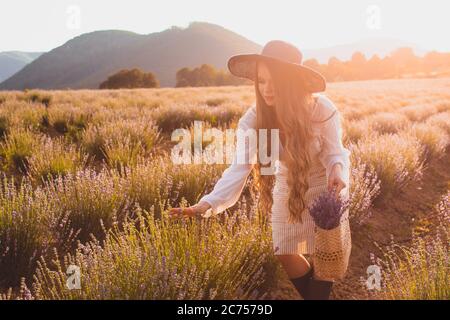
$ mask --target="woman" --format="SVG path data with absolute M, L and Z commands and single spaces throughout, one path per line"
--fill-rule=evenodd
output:
M 238 128 L 244 129 L 279 129 L 281 143 L 279 170 L 273 175 L 261 174 L 261 167 L 260 163 L 236 164 L 236 156 L 230 167 L 225 170 L 212 192 L 202 197 L 196 205 L 184 209 L 174 208 L 170 211 L 171 217 L 189 217 L 199 214 L 203 215 L 208 209 L 214 214 L 218 214 L 236 203 L 244 187 L 247 178 L 253 167 L 256 166 L 263 210 L 271 213 L 272 232 L 275 254 L 300 294 L 306 299 L 328 299 L 333 282 L 314 279 L 311 256 L 314 252 L 314 223 L 307 208 L 320 193 L 327 190 L 344 199 L 349 198 L 349 185 L 350 151 L 342 146 L 342 132 L 339 112 L 332 102 L 326 96 L 316 93 L 325 90 L 326 84 L 323 76 L 302 64 L 302 54 L 296 47 L 284 41 L 275 40 L 267 43 L 260 54 L 244 54 L 231 57 L 228 62 L 228 68 L 232 74 L 255 81 L 256 105 L 249 108 L 239 121 Z M 271 146 L 268 138 L 266 155 L 270 155 Z M 255 155 L 255 150 L 246 150 L 247 154 Z

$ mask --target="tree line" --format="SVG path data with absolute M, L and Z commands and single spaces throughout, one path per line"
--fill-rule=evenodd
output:
M 396 50 L 382 59 L 377 55 L 373 55 L 369 60 L 362 52 L 355 52 L 349 61 L 342 61 L 335 57 L 331 57 L 326 64 L 321 64 L 315 59 L 304 60 L 305 65 L 323 74 L 328 82 L 359 80 L 382 79 L 413 77 L 433 77 L 450 75 L 450 53 L 444 53 L 433 51 L 421 57 L 415 55 L 412 48 L 404 47 Z M 249 80 L 238 78 L 228 72 L 207 64 L 193 68 L 183 67 L 176 72 L 176 87 L 192 87 L 238 85 L 248 85 L 253 83 Z M 112 75 L 99 85 L 99 89 L 140 88 L 155 88 L 161 85 L 153 72 L 144 72 L 135 68 L 130 70 L 124 69 Z
M 322 73 L 329 82 L 359 80 L 384 79 L 415 77 L 432 77 L 450 75 L 450 53 L 444 53 L 433 51 L 426 54 L 422 57 L 416 56 L 412 48 L 404 47 L 396 50 L 382 59 L 378 55 L 374 55 L 368 60 L 362 52 L 355 52 L 349 61 L 342 61 L 334 57 L 330 58 L 327 64 L 321 64 L 315 59 L 306 60 L 304 64 Z

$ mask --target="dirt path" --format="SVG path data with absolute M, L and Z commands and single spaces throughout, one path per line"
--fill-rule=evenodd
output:
M 345 279 L 336 283 L 332 293 L 331 299 L 370 299 L 370 295 L 360 278 L 367 278 L 366 271 L 367 267 L 372 264 L 370 260 L 370 252 L 379 255 L 379 250 L 375 242 L 383 246 L 389 244 L 392 235 L 396 243 L 408 243 L 411 239 L 412 230 L 426 232 L 436 223 L 435 206 L 450 189 L 450 147 L 442 158 L 431 160 L 426 169 L 422 180 L 418 183 L 410 185 L 386 202 L 372 209 L 373 213 L 364 226 L 352 228 L 352 251 L 348 273 Z M 270 295 L 269 299 L 301 299 L 288 279 L 286 277 L 279 280 L 278 289 Z

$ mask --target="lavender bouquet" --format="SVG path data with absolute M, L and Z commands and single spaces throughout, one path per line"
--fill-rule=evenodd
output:
M 347 200 L 342 200 L 338 197 L 335 196 L 333 192 L 325 191 L 318 196 L 313 203 L 309 209 L 310 214 L 314 221 L 317 226 L 321 228 L 326 230 L 330 230 L 335 228 L 339 226 L 340 221 L 341 217 L 348 207 L 350 202 Z

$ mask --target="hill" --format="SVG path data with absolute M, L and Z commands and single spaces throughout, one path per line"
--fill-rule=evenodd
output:
M 31 52 L 11 51 L 6 52 L 0 52 L 0 82 L 6 80 L 20 70 L 25 66 L 40 56 L 43 52 Z
M 131 32 L 115 30 L 98 31 L 81 35 L 44 54 L 6 81 L 0 84 L 0 88 L 5 90 L 32 88 L 50 89 L 77 88 L 95 88 L 110 75 L 123 68 L 138 68 L 146 72 L 152 72 L 156 75 L 162 86 L 175 86 L 175 74 L 181 67 L 195 67 L 205 63 L 210 64 L 218 68 L 225 68 L 227 60 L 231 55 L 246 52 L 260 52 L 261 46 L 229 30 L 217 25 L 201 22 L 192 22 L 186 29 L 174 26 L 164 31 L 143 35 Z

